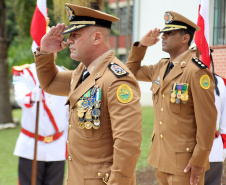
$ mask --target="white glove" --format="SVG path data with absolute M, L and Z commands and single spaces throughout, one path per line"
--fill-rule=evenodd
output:
M 36 87 L 32 89 L 31 101 L 35 102 L 43 100 L 42 99 L 42 89 L 38 86 L 36 86 Z

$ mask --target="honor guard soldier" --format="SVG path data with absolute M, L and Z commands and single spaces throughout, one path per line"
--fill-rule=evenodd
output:
M 148 163 L 156 168 L 156 175 L 160 185 L 204 185 L 204 173 L 209 167 L 208 157 L 212 146 L 215 132 L 215 126 L 217 114 L 214 102 L 214 80 L 211 73 L 201 61 L 193 57 L 189 50 L 189 46 L 193 38 L 194 32 L 200 29 L 198 26 L 183 16 L 175 12 L 169 11 L 164 14 L 165 26 L 162 30 L 158 29 L 151 30 L 143 37 L 141 41 L 134 44 L 131 51 L 127 62 L 127 66 L 139 81 L 148 81 L 152 82 L 152 87 L 153 101 L 155 113 L 155 119 L 150 152 L 148 159 Z M 141 66 L 141 62 L 145 54 L 147 47 L 156 44 L 159 40 L 160 33 L 163 33 L 162 37 L 162 50 L 170 54 L 170 58 L 162 59 L 155 65 Z
M 215 133 L 215 137 L 211 151 L 209 156 L 210 168 L 205 174 L 205 185 L 221 185 L 221 180 L 223 169 L 223 163 L 226 157 L 226 79 L 221 77 L 217 75 L 215 75 L 215 76 L 217 83 L 214 85 L 218 87 L 216 88 L 215 89 L 215 103 L 217 110 L 217 117 Z
M 59 24 L 51 29 L 42 39 L 40 48 L 37 48 L 35 56 L 37 73 L 42 89 L 48 93 L 58 95 L 68 95 L 67 103 L 70 107 L 68 137 L 68 172 L 66 180 L 66 185 L 135 185 L 135 169 L 137 161 L 140 155 L 140 148 L 142 136 L 142 112 L 140 102 L 140 90 L 137 82 L 134 76 L 124 64 L 115 57 L 109 46 L 109 36 L 112 22 L 118 21 L 118 18 L 99 11 L 84 7 L 71 4 L 66 4 L 66 9 L 70 23 L 68 27 L 63 24 Z M 80 62 L 79 66 L 73 71 L 58 72 L 53 59 L 53 53 L 63 50 L 69 44 L 71 60 L 72 59 Z M 63 41 L 64 35 L 70 33 L 67 43 Z
M 226 79 L 219 76 L 214 73 L 214 64 L 212 59 L 211 63 L 213 72 L 212 73 L 215 79 L 215 105 L 217 109 L 217 117 L 216 128 L 215 137 L 211 151 L 209 156 L 210 168 L 205 174 L 205 185 L 221 185 L 221 181 L 223 169 L 223 163 L 225 159 L 226 155 Z M 195 43 L 193 43 L 189 48 L 194 55 L 195 56 L 197 51 L 197 47 Z M 213 50 L 210 46 L 210 51 L 212 54 Z
M 36 117 L 36 102 L 40 100 L 39 107 L 38 141 L 36 157 L 37 163 L 37 173 L 36 184 L 41 185 L 47 184 L 52 185 L 63 185 L 64 171 L 66 156 L 67 127 L 68 123 L 68 106 L 65 106 L 66 97 L 55 96 L 44 92 L 40 88 L 36 70 L 35 63 L 30 64 L 26 64 L 22 66 L 13 66 L 13 81 L 15 96 L 15 100 L 22 109 L 21 131 L 17 140 L 14 155 L 19 156 L 19 184 L 24 185 L 31 185 L 32 163 L 34 157 L 35 139 Z M 58 70 L 63 71 L 62 67 L 57 67 Z

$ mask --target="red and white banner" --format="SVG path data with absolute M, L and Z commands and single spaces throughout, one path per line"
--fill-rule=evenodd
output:
M 198 21 L 197 24 L 200 28 L 200 31 L 197 31 L 195 35 L 195 40 L 196 46 L 197 46 L 201 53 L 201 61 L 204 63 L 209 67 L 211 62 L 209 44 L 209 1 L 205 0 L 200 0 L 199 5 Z
M 35 52 L 37 47 L 40 46 L 40 42 L 42 37 L 46 34 L 46 28 L 47 24 L 46 20 L 47 16 L 47 5 L 46 0 L 37 0 L 36 8 L 32 19 L 30 32 L 33 39 L 32 47 L 31 48 L 33 52 Z

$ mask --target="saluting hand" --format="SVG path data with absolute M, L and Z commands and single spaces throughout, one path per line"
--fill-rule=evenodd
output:
M 138 47 L 147 46 L 151 46 L 155 44 L 159 41 L 159 40 L 158 36 L 159 37 L 161 33 L 160 34 L 160 29 L 155 28 L 154 30 L 150 30 L 141 40 L 138 46 Z
M 189 163 L 184 170 L 185 174 L 186 173 L 190 170 L 191 170 L 190 183 L 192 185 L 198 185 L 199 179 L 203 171 L 203 168 L 201 167 L 195 166 Z
M 41 40 L 41 47 L 40 51 L 44 52 L 55 53 L 56 53 L 62 50 L 67 47 L 67 43 L 62 39 L 66 36 L 61 34 L 66 28 L 65 24 L 63 22 L 62 24 L 58 24 L 55 26 L 51 27 L 50 31 L 46 34 L 45 34 Z

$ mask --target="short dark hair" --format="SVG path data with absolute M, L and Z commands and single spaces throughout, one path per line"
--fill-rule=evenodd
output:
M 189 34 L 190 35 L 190 39 L 188 43 L 188 48 L 190 46 L 193 39 L 194 33 L 191 33 L 190 31 L 183 29 L 181 29 L 180 32 L 181 35 Z

